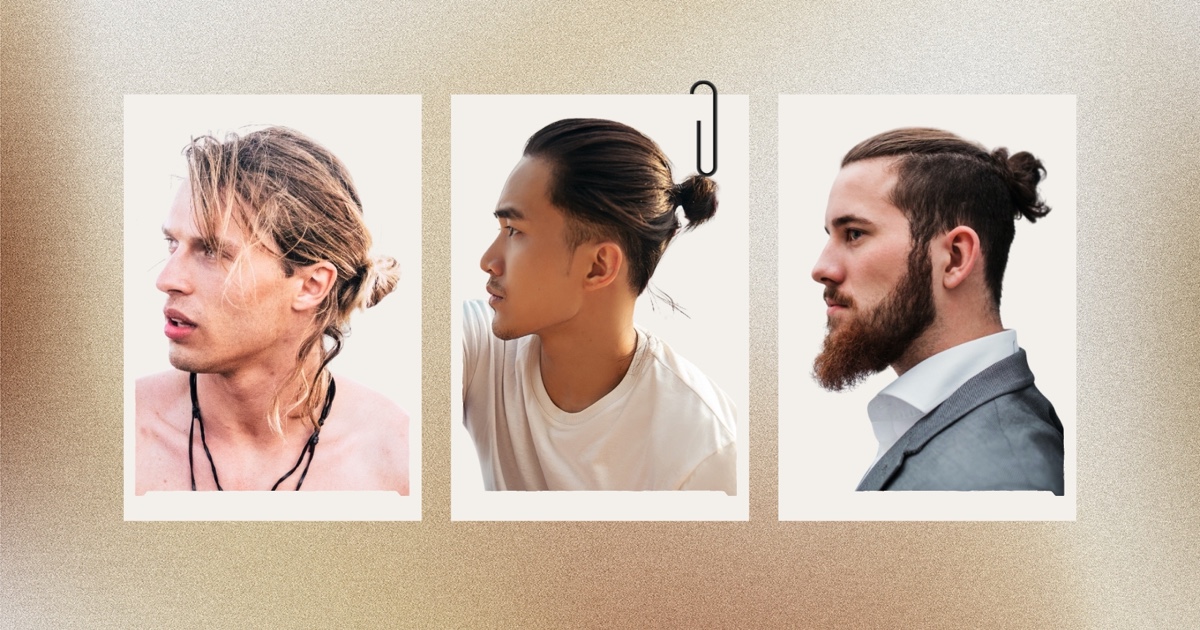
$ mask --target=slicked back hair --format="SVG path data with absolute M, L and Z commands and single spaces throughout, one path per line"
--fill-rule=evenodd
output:
M 1040 161 L 1027 151 L 1009 155 L 1006 148 L 997 148 L 989 153 L 984 147 L 946 131 L 929 128 L 902 128 L 879 134 L 860 143 L 844 156 L 842 166 L 867 159 L 892 158 L 898 175 L 889 200 L 907 216 L 914 248 L 926 248 L 933 238 L 960 225 L 970 226 L 978 234 L 984 259 L 985 277 L 994 308 L 998 314 L 1004 274 L 1017 220 L 1023 216 L 1033 223 L 1051 210 L 1037 195 L 1037 186 L 1046 173 Z
M 681 226 L 674 210 L 682 205 L 689 230 L 712 217 L 716 210 L 716 183 L 706 177 L 694 176 L 677 185 L 673 182 L 669 160 L 656 143 L 633 128 L 617 122 L 599 119 L 564 119 L 546 126 L 529 138 L 524 151 L 525 156 L 546 160 L 553 174 L 549 200 L 566 214 L 568 246 L 573 249 L 583 243 L 608 238 L 619 244 L 627 259 L 629 281 L 635 294 L 642 294 L 666 248 Z

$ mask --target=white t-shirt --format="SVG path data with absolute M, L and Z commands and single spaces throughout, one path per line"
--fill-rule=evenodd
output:
M 559 409 L 546 394 L 540 371 L 540 340 L 535 334 L 506 342 L 491 334 L 492 309 L 481 301 L 464 302 L 464 423 L 475 442 L 487 490 L 717 490 L 736 495 L 736 410 L 730 398 L 694 366 L 647 332 L 638 328 L 637 348 L 629 369 L 617 387 L 584 410 L 573 414 Z

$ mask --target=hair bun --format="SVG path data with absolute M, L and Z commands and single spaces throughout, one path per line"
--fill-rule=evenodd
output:
M 991 155 L 994 161 L 1000 169 L 1008 186 L 1018 213 L 1013 219 L 1019 219 L 1022 215 L 1032 223 L 1048 214 L 1051 210 L 1038 195 L 1037 186 L 1047 173 L 1039 159 L 1028 152 L 1018 152 L 1010 157 L 1006 149 L 1002 147 L 993 151 Z
M 672 187 L 671 192 L 671 200 L 673 205 L 682 207 L 688 223 L 685 229 L 689 230 L 713 217 L 717 208 L 717 184 L 710 178 L 698 175 L 692 175 L 683 182 Z
M 369 308 L 379 303 L 382 299 L 393 291 L 398 282 L 400 274 L 399 265 L 394 258 L 387 256 L 379 256 L 368 263 L 362 282 L 360 301 L 362 308 Z

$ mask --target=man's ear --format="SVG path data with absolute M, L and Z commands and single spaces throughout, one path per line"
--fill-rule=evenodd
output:
M 603 241 L 591 244 L 590 266 L 584 280 L 584 290 L 594 290 L 609 286 L 619 277 L 625 261 L 623 251 L 614 241 Z
M 980 262 L 982 256 L 979 237 L 971 227 L 960 225 L 935 240 L 940 251 L 935 259 L 940 266 L 942 284 L 947 289 L 955 289 L 965 281 Z
M 333 264 L 327 261 L 321 261 L 310 265 L 297 268 L 294 273 L 294 277 L 300 282 L 299 289 L 294 298 L 293 307 L 300 311 L 318 308 L 332 289 L 337 279 L 337 271 Z

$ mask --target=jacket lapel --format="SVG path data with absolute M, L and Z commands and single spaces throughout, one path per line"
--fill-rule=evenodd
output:
M 869 471 L 857 487 L 858 491 L 874 491 L 883 490 L 901 468 L 907 458 L 919 452 L 930 440 L 976 408 L 998 397 L 1030 386 L 1035 380 L 1029 368 L 1025 351 L 1020 348 L 1017 353 L 990 366 L 966 382 L 945 401 L 921 419 L 897 441 Z

